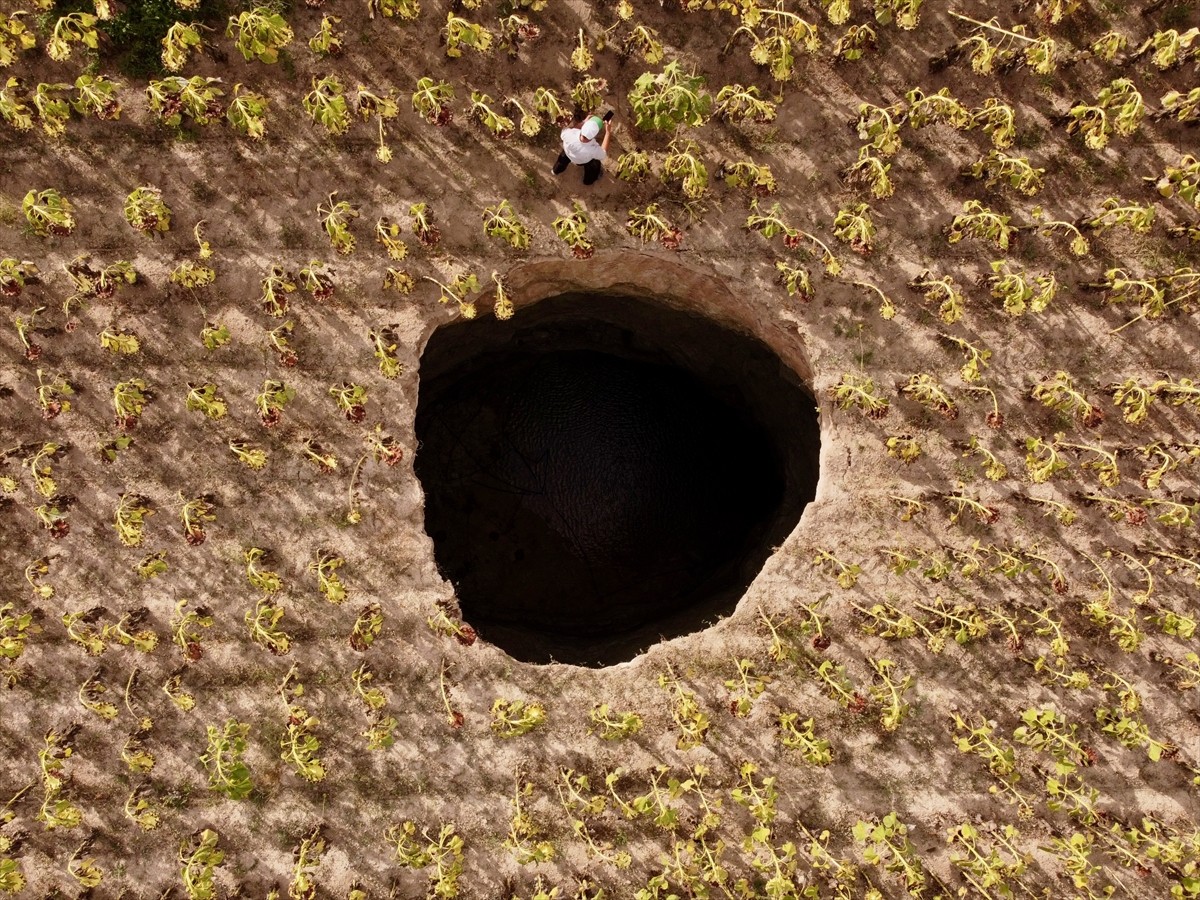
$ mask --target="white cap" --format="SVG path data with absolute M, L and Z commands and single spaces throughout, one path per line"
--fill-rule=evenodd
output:
M 589 117 L 580 128 L 581 136 L 589 140 L 595 139 L 599 133 L 601 125 L 599 117 Z

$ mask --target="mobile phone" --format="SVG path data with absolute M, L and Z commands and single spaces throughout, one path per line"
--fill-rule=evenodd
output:
M 614 111 L 610 109 L 602 117 L 604 122 L 608 122 L 612 119 L 614 115 Z

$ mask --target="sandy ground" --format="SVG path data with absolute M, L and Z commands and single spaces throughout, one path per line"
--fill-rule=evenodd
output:
M 542 37 L 513 56 L 443 56 L 444 4 L 429 2 L 417 23 L 368 18 L 361 4 L 290 11 L 297 38 L 282 64 L 246 63 L 217 32 L 184 71 L 259 90 L 271 100 L 267 139 L 254 144 L 219 126 L 164 129 L 150 118 L 140 82 L 123 78 L 121 119 L 106 123 L 74 117 L 61 140 L 0 125 L 0 256 L 36 263 L 43 279 L 4 301 L 7 321 L 37 313 L 32 361 L 11 324 L 0 331 L 0 445 L 13 489 L 0 498 L 0 607 L 37 617 L 19 658 L 0 661 L 0 803 L 0 867 L 14 859 L 31 896 L 80 894 L 86 858 L 104 871 L 93 896 L 155 897 L 182 890 L 180 854 L 203 828 L 219 833 L 218 896 L 254 896 L 297 887 L 292 852 L 317 823 L 327 844 L 314 871 L 318 895 L 418 896 L 436 885 L 436 865 L 403 867 L 387 828 L 412 820 L 421 848 L 450 822 L 464 841 L 460 877 L 441 883 L 466 898 L 526 897 L 558 885 L 565 896 L 651 896 L 675 894 L 757 896 L 773 874 L 814 896 L 972 893 L 952 830 L 973 822 L 985 856 L 999 827 L 1015 827 L 1005 881 L 1036 896 L 1162 896 L 1195 880 L 1199 749 L 1194 644 L 1168 616 L 1196 617 L 1195 526 L 1162 523 L 1163 502 L 1195 503 L 1196 405 L 1159 398 L 1142 424 L 1128 424 L 1106 390 L 1111 383 L 1195 377 L 1196 322 L 1187 303 L 1115 332 L 1140 311 L 1086 287 L 1117 267 L 1147 278 L 1196 264 L 1195 245 L 1167 234 L 1197 210 L 1146 185 L 1195 143 L 1194 127 L 1147 119 L 1135 135 L 1089 151 L 1059 117 L 1117 77 L 1131 77 L 1153 110 L 1166 92 L 1194 86 L 1194 65 L 1160 73 L 1145 59 L 1119 66 L 1083 56 L 1052 74 L 973 75 L 966 60 L 932 74 L 927 63 L 972 29 L 931 8 L 915 32 L 877 24 L 879 50 L 856 62 L 831 64 L 829 49 L 843 30 L 819 18 L 824 44 L 783 87 L 752 62 L 729 14 L 637 3 L 637 17 L 709 85 L 755 84 L 780 102 L 774 123 L 690 128 L 713 183 L 694 203 L 658 178 L 670 137 L 633 128 L 627 93 L 647 63 L 614 50 L 627 31 L 607 4 L 564 3 L 530 14 Z M 762 338 L 809 381 L 820 406 L 823 448 L 819 494 L 728 619 L 609 669 L 522 665 L 482 642 L 467 646 L 427 624 L 454 595 L 435 567 L 412 466 L 421 346 L 458 312 L 428 280 L 477 273 L 487 316 L 495 271 L 520 307 L 558 289 L 630 285 L 700 309 Z M 621 127 L 614 149 L 649 151 L 656 173 L 638 185 L 611 176 L 585 191 L 574 170 L 554 179 L 555 129 L 499 142 L 467 119 L 470 90 L 528 99 L 536 86 L 571 89 L 570 52 L 584 27 Z M 918 85 L 927 95 L 944 86 L 970 110 L 996 96 L 1016 111 L 1016 155 L 1047 171 L 1035 198 L 959 175 L 992 145 L 981 129 L 902 128 L 890 199 L 876 200 L 840 180 L 863 144 L 853 127 L 860 103 L 892 105 Z M 1155 205 L 1152 230 L 1093 233 L 1088 256 L 1070 256 L 1064 237 L 1021 232 L 1007 254 L 977 240 L 949 244 L 942 230 L 971 198 L 1024 223 L 1093 216 L 1107 196 Z M 376 121 L 329 138 L 304 118 L 300 97 L 331 71 L 347 86 L 396 91 L 402 111 L 387 126 L 392 162 L 375 161 Z M 718 163 L 742 158 L 771 167 L 784 220 L 829 244 L 843 266 L 832 278 L 814 256 L 744 229 L 750 195 L 716 180 Z M 1179 2 L 1146 18 L 1100 3 L 1047 32 L 1078 51 L 1112 27 L 1137 44 L 1158 29 L 1196 24 L 1196 5 Z M 245 760 L 255 790 L 230 801 L 209 788 L 207 729 L 233 720 L 249 725 Z M 245 620 L 263 595 L 247 581 L 244 552 L 266 549 L 290 652 L 276 656 L 253 640 Z M 1012 270 L 1055 274 L 1062 288 L 1045 312 L 1008 316 L 984 280 L 1002 257 Z M 316 259 L 330 264 L 337 289 L 326 301 L 297 290 L 278 319 L 257 300 L 272 265 L 295 271 Z M 73 288 L 63 267 L 86 253 L 96 267 L 128 259 L 138 283 L 62 311 Z M 72 201 L 78 226 L 69 237 L 38 238 L 19 211 L 26 190 L 55 187 Z M 39 525 L 30 459 L 48 442 L 70 532 L 57 540 Z M 1104 416 L 1097 426 L 1029 399 L 1031 387 L 1062 369 Z M 133 232 L 120 213 L 128 192 L 153 184 L 173 211 L 171 230 L 157 239 Z M 298 704 L 310 715 L 325 778 L 306 782 L 279 751 Z M 623 227 L 630 209 L 654 202 L 684 236 L 679 252 L 641 245 Z M 437 129 L 409 109 L 408 94 L 424 74 L 455 85 L 454 122 Z M 947 325 L 908 283 L 924 270 L 953 277 L 966 296 L 964 318 Z M 360 208 L 353 255 L 335 256 L 316 211 L 333 192 Z M 869 376 L 892 409 L 878 421 L 834 406 L 830 390 L 847 374 Z M 994 774 L 985 756 L 960 750 L 953 717 L 993 726 L 992 740 L 1012 753 L 1012 774 Z M 832 235 L 835 214 L 866 201 L 878 231 L 871 254 L 858 256 Z M 577 263 L 550 226 L 577 199 L 586 206 L 597 256 Z M 481 211 L 506 198 L 533 235 L 522 253 L 483 235 Z M 203 220 L 217 281 L 194 291 L 169 284 L 167 274 L 197 253 L 191 229 Z M 89 64 L 79 50 L 64 64 L 26 53 L 9 70 L 30 85 L 73 81 Z M 980 384 L 993 389 L 1004 426 L 988 428 L 991 400 L 969 392 L 960 351 L 940 334 L 992 351 Z M 512 738 L 491 727 L 496 698 L 543 704 L 546 724 Z M 910 842 L 874 861 L 853 827 L 896 813 Z M 1035 485 L 1025 464 L 1026 440 L 1058 435 L 1066 471 Z M 121 495 L 133 493 L 152 508 L 140 546 L 122 546 L 112 524 Z M 778 720 L 793 712 L 830 746 L 825 766 L 782 744 Z M 170 638 L 178 601 L 212 612 L 193 659 Z M 626 740 L 603 741 L 589 716 L 596 703 L 642 715 L 644 727 Z M 136 426 L 113 424 L 112 387 L 139 377 L 151 396 Z M 916 373 L 932 375 L 957 403 L 953 420 L 898 391 Z M 340 16 L 347 49 L 338 60 L 317 59 L 304 45 L 325 13 Z M 344 558 L 345 602 L 327 603 L 310 568 L 323 550 Z M 271 378 L 296 391 L 278 426 L 263 428 L 253 400 Z M 178 515 L 184 499 L 206 495 L 214 507 L 203 544 L 187 544 Z M 1064 741 L 1020 742 L 1023 710 L 1054 709 Z M 229 413 L 217 421 L 184 407 L 189 384 L 215 383 Z M 38 376 L 71 384 L 70 409 L 48 420 L 37 405 Z M 113 628 L 140 609 L 159 643 L 147 653 L 122 644 Z M 380 215 L 402 223 L 408 259 L 391 263 L 372 235 Z M 367 387 L 366 419 L 348 422 L 328 393 L 344 381 Z M 368 333 L 388 326 L 403 373 L 389 380 L 378 369 Z M 105 649 L 93 656 L 68 633 L 63 617 L 90 610 Z M 777 278 L 776 260 L 812 270 L 814 298 L 790 298 Z M 363 652 L 348 643 L 357 617 L 373 603 L 384 613 L 381 635 Z M 1166 862 L 1128 833 L 1149 819 L 1182 849 Z M 413 238 L 408 210 L 427 201 L 442 232 L 434 249 Z M 362 455 L 377 424 L 404 452 L 394 467 Z M 1112 519 L 1086 495 L 1123 500 L 1150 513 L 1143 525 Z M 351 674 L 365 663 L 386 704 L 373 714 L 355 693 Z M 580 773 L 603 798 L 581 815 L 562 791 Z M 97 341 L 105 327 L 138 336 L 140 352 L 114 356 Z M 61 798 L 81 813 L 75 827 L 48 828 L 39 815 Z M 283 367 L 267 333 L 290 321 L 297 365 Z M 690 696 L 711 726 L 694 748 L 681 731 Z M 230 440 L 265 449 L 267 467 L 251 472 L 228 451 Z M 994 482 L 965 446 L 974 438 L 1008 467 Z M 923 452 L 908 465 L 887 453 L 887 437 L 912 436 Z M 1177 464 L 1154 486 L 1140 484 L 1158 446 Z M 380 289 L 389 264 L 418 280 L 409 296 Z M 392 746 L 369 751 L 365 730 L 393 716 Z M 145 832 L 126 814 L 137 795 L 161 818 Z M 225 324 L 233 340 L 212 351 L 200 342 L 205 323 Z M 996 511 L 994 522 L 956 513 L 955 493 Z M 970 2 L 963 11 L 1013 24 L 1009 6 Z M 326 473 L 300 453 L 309 438 L 338 460 Z M 1124 701 L 1134 735 L 1123 742 L 1105 725 Z M 889 731 L 893 699 L 879 663 L 904 690 L 899 726 Z M 43 558 L 52 595 L 32 591 L 24 573 Z M 1100 450 L 1116 454 L 1118 484 L 1098 481 Z M 953 607 L 986 632 L 954 641 Z M 162 550 L 168 571 L 145 580 L 136 565 Z M 843 695 L 817 674 L 824 661 L 844 668 Z M 154 759 L 148 772 L 125 761 L 134 738 Z M 107 463 L 97 448 L 125 433 L 133 442 Z M 162 688 L 175 677 L 195 706 L 184 711 Z M 1077 518 L 1064 525 L 1032 500 L 1059 502 Z M 723 288 L 691 292 L 675 266 Z M 1052 803 L 1047 779 L 1065 782 L 1077 798 Z M 1066 846 L 1075 834 L 1088 848 L 1074 870 Z M 53 733 L 63 768 L 40 763 Z M 464 16 L 495 25 L 497 2 Z M 705 852 L 728 873 L 703 879 Z M 909 614 L 892 638 L 878 620 Z M 896 316 L 881 318 L 879 294 L 892 298 Z M 763 679 L 739 682 L 739 659 Z M 1169 746 L 1155 760 L 1143 737 Z M 904 881 L 901 858 L 925 879 Z M 874 21 L 858 2 L 850 23 Z

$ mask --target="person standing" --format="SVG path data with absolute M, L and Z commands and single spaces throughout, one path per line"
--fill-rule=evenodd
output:
M 584 167 L 583 184 L 590 185 L 598 180 L 602 173 L 602 161 L 607 158 L 610 137 L 614 129 L 610 122 L 613 113 L 609 112 L 605 117 L 589 116 L 580 124 L 564 128 L 561 133 L 562 150 L 552 170 L 554 175 L 561 175 L 571 163 Z

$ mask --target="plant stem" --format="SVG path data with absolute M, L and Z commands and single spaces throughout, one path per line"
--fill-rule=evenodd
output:
M 982 22 L 967 16 L 962 15 L 951 10 L 948 15 L 963 21 L 968 22 L 977 26 L 1005 36 L 1019 39 L 1028 43 L 1037 43 L 1038 41 L 1025 35 L 1010 31 L 994 24 L 994 19 L 987 22 Z

